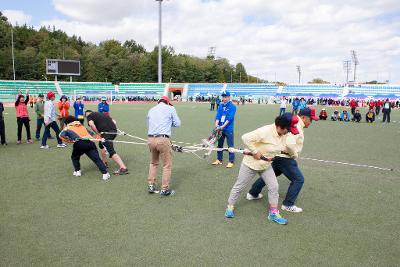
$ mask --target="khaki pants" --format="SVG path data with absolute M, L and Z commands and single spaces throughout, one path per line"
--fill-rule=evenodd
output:
M 268 198 L 269 204 L 277 205 L 279 200 L 279 185 L 276 178 L 275 174 L 271 165 L 265 170 L 260 171 L 252 169 L 242 163 L 240 168 L 239 173 L 237 180 L 234 185 L 229 196 L 228 203 L 230 205 L 235 205 L 238 199 L 240 194 L 245 188 L 253 179 L 255 175 L 259 175 L 264 181 L 268 188 Z
M 148 184 L 156 184 L 156 179 L 157 173 L 160 157 L 163 163 L 162 186 L 163 190 L 169 189 L 170 180 L 171 176 L 172 158 L 172 152 L 170 139 L 165 137 L 148 137 L 148 144 L 150 151 L 150 162 L 148 180 Z

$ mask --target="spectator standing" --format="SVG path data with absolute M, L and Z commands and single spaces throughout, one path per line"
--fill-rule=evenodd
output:
M 285 97 L 281 100 L 280 107 L 280 111 L 279 116 L 283 115 L 285 112 L 286 110 L 287 100 Z
M 300 100 L 296 97 L 292 102 L 293 113 L 296 114 L 298 113 L 299 108 L 300 104 Z
M 18 129 L 17 132 L 17 144 L 21 144 L 22 132 L 22 128 L 24 124 L 26 130 L 27 136 L 27 143 L 31 144 L 33 143 L 31 137 L 30 126 L 29 121 L 30 121 L 28 112 L 27 105 L 29 101 L 29 94 L 27 90 L 25 99 L 24 101 L 24 97 L 22 94 L 18 95 L 17 99 L 15 103 L 17 122 Z
M 76 100 L 73 105 L 75 113 L 74 111 L 74 114 L 76 119 L 82 124 L 83 124 L 84 120 L 84 105 L 82 101 L 81 102 L 81 97 L 78 96 L 76 99 Z
M 385 122 L 387 119 L 387 123 L 390 123 L 390 115 L 392 106 L 389 100 L 390 99 L 386 99 L 386 100 L 383 105 L 382 114 L 383 112 L 383 118 L 382 122 Z
M 35 111 L 37 115 L 36 132 L 35 136 L 37 141 L 41 140 L 40 139 L 40 133 L 42 126 L 43 124 L 44 126 L 44 105 L 45 103 L 43 94 L 39 94 L 38 99 L 35 104 Z M 48 138 L 52 138 L 50 132 L 49 133 Z
M 215 105 L 216 101 L 213 95 L 210 100 L 210 110 L 213 111 L 215 110 Z
M 69 104 L 67 96 L 63 95 L 60 99 L 59 104 L 58 102 L 58 106 L 60 117 L 59 116 L 60 123 L 60 127 L 61 131 L 64 127 L 65 123 L 65 118 L 69 116 L 69 110 L 70 104 Z
M 358 104 L 356 100 L 354 99 L 352 99 L 349 104 L 349 105 L 351 109 L 351 115 L 354 116 L 356 108 L 357 108 Z
M 4 106 L 2 102 L 0 102 L 0 135 L 1 145 L 7 145 L 6 141 L 5 132 L 5 126 L 3 113 L 4 111 Z
M 56 109 L 55 105 L 53 101 L 55 100 L 55 93 L 51 91 L 47 93 L 47 101 L 45 102 L 44 109 L 44 118 L 45 130 L 42 139 L 42 144 L 40 148 L 43 149 L 47 149 L 50 147 L 47 145 L 47 141 L 49 134 L 50 136 L 50 128 L 52 128 L 56 134 L 57 142 L 58 143 L 57 147 L 60 148 L 65 148 L 66 146 L 67 145 L 63 144 L 59 136 L 60 132 L 60 130 L 58 126 L 56 121 L 57 119 Z
M 101 101 L 98 105 L 98 112 L 102 113 L 107 116 L 109 116 L 110 108 L 109 109 L 109 104 L 107 102 L 107 97 L 103 96 L 101 99 Z
M 299 110 L 301 111 L 303 109 L 307 107 L 307 101 L 303 98 L 301 98 L 299 106 Z

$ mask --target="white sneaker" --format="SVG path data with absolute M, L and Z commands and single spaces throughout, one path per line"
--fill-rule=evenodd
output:
M 78 171 L 74 171 L 73 174 L 74 176 L 79 177 L 82 175 L 80 170 Z
M 43 145 L 39 148 L 42 149 L 49 149 L 49 146 L 48 145 L 44 145 L 43 147 Z
M 295 213 L 299 213 L 303 211 L 303 209 L 294 205 L 292 206 L 288 206 L 282 205 L 281 208 L 282 210 Z
M 248 200 L 257 200 L 263 198 L 263 196 L 260 192 L 259 195 L 256 197 L 255 197 L 249 193 L 247 193 L 246 198 Z
M 109 173 L 105 173 L 107 174 L 103 174 L 102 178 L 105 182 L 106 181 L 111 177 Z
M 67 145 L 62 143 L 63 144 L 59 144 L 58 143 L 57 148 L 63 148 L 67 147 Z

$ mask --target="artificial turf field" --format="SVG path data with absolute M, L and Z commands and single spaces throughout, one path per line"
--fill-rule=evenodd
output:
M 250 202 L 245 199 L 245 191 L 236 206 L 236 218 L 224 219 L 227 198 L 238 172 L 242 156 L 238 154 L 234 169 L 209 165 L 216 155 L 207 160 L 201 160 L 189 154 L 174 154 L 172 188 L 176 190 L 176 196 L 165 198 L 147 193 L 148 147 L 117 144 L 116 149 L 130 169 L 129 176 L 112 176 L 111 181 L 103 182 L 99 171 L 86 157 L 82 158 L 82 177 L 72 177 L 71 148 L 57 150 L 55 140 L 48 140 L 51 150 L 39 150 L 40 143 L 16 145 L 16 130 L 15 109 L 6 108 L 6 132 L 9 145 L 0 149 L 0 266 L 390 266 L 400 266 L 400 155 L 400 123 L 383 124 L 379 121 L 372 124 L 322 121 L 313 124 L 305 133 L 305 146 L 301 156 L 395 168 L 393 172 L 298 160 L 305 177 L 305 183 L 297 204 L 305 210 L 301 215 L 282 212 L 289 221 L 287 226 L 272 224 L 266 219 L 267 198 Z M 197 142 L 208 136 L 213 125 L 214 115 L 207 104 L 177 104 L 176 108 L 182 121 L 182 127 L 173 131 L 173 141 Z M 241 135 L 273 121 L 279 110 L 278 105 L 246 105 L 237 107 L 235 131 L 236 147 L 241 147 Z M 133 105 L 112 105 L 110 114 L 117 122 L 120 129 L 139 136 L 146 136 L 145 116 L 152 105 L 137 104 Z M 283 175 L 279 179 L 281 201 L 287 190 L 288 180 Z M 36 116 L 31 112 L 31 129 L 34 136 Z M 392 121 L 400 121 L 400 111 L 393 110 Z M 136 141 L 119 136 L 119 140 Z

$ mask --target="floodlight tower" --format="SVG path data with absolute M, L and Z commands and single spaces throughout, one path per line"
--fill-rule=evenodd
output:
M 162 4 L 163 0 L 154 0 L 158 2 L 159 2 L 159 27 L 158 38 L 159 36 L 158 45 L 158 83 L 162 83 Z
M 344 60 L 343 65 L 344 69 L 346 72 L 346 84 L 348 84 L 349 80 L 349 74 L 351 70 L 351 61 L 349 60 Z
M 207 58 L 211 58 L 213 59 L 215 58 L 216 48 L 217 47 L 213 46 L 208 48 L 208 53 Z
M 11 42 L 12 58 L 13 74 L 13 78 L 14 82 L 16 78 L 15 71 L 15 63 L 14 50 L 14 46 L 13 31 L 13 26 L 11 23 Z
M 357 65 L 359 65 L 359 63 L 356 51 L 355 50 L 351 50 L 352 61 L 354 65 L 354 78 L 353 80 L 355 83 L 356 79 L 356 73 Z
M 302 75 L 301 67 L 302 66 L 298 65 L 296 67 L 298 74 L 298 82 L 300 85 L 301 81 L 301 73 Z

